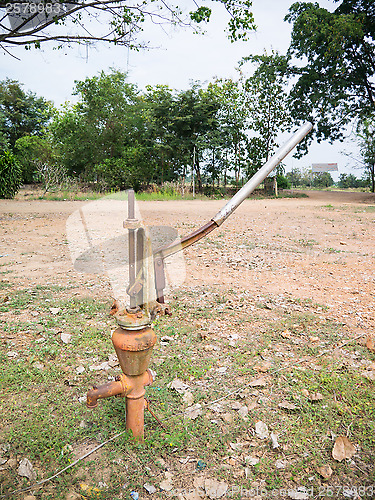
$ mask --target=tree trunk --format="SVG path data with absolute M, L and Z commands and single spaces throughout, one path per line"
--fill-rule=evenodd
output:
M 238 144 L 236 141 L 235 146 L 235 181 L 238 186 L 239 183 L 239 176 L 238 159 Z
M 199 162 L 199 158 L 197 153 L 196 160 L 196 172 L 197 176 L 198 190 L 200 192 L 202 192 L 202 182 L 200 169 Z
M 185 194 L 185 185 L 186 169 L 186 165 L 183 166 L 182 183 L 182 187 L 181 185 L 182 191 L 182 195 L 184 198 Z
M 213 148 L 212 153 L 212 185 L 214 191 L 215 185 L 215 151 Z

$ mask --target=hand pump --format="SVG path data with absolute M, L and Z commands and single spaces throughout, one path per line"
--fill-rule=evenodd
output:
M 307 121 L 225 205 L 210 221 L 197 230 L 184 237 L 178 242 L 162 247 L 153 253 L 150 239 L 146 228 L 142 226 L 135 216 L 134 191 L 130 190 L 128 194 L 128 217 L 124 224 L 128 231 L 129 261 L 129 284 L 127 291 L 129 298 L 129 306 L 122 309 L 115 303 L 110 313 L 117 319 L 118 326 L 111 338 L 123 373 L 113 381 L 99 387 L 95 387 L 87 393 L 87 407 L 92 408 L 97 407 L 97 399 L 117 396 L 126 398 L 126 428 L 133 432 L 134 439 L 143 440 L 144 432 L 145 387 L 153 382 L 154 374 L 148 367 L 156 337 L 151 324 L 157 314 L 170 314 L 168 307 L 164 306 L 164 290 L 165 286 L 164 265 L 165 258 L 193 244 L 221 225 L 287 155 L 312 129 L 312 125 Z

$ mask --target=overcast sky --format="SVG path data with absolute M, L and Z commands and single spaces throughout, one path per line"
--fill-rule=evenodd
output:
M 142 88 L 148 84 L 168 84 L 171 88 L 186 89 L 191 80 L 210 81 L 214 77 L 236 77 L 236 68 L 240 59 L 248 54 L 260 54 L 266 50 L 269 54 L 273 48 L 284 54 L 289 46 L 291 26 L 283 20 L 293 0 L 253 0 L 253 11 L 258 31 L 251 34 L 247 42 L 230 43 L 224 32 L 227 20 L 227 16 L 223 6 L 214 4 L 212 20 L 207 26 L 205 36 L 195 35 L 189 30 L 170 30 L 166 33 L 158 27 L 150 24 L 142 36 L 145 41 L 150 41 L 155 48 L 147 51 L 134 52 L 122 47 L 110 47 L 102 44 L 92 48 L 81 47 L 53 50 L 51 45 L 43 49 L 27 51 L 21 47 L 12 51 L 19 61 L 5 54 L 1 54 L 2 62 L 0 72 L 0 80 L 8 77 L 19 81 L 24 84 L 24 88 L 53 101 L 57 106 L 66 101 L 75 99 L 71 94 L 75 81 L 96 75 L 101 70 L 107 71 L 112 67 L 128 72 L 130 81 Z M 349 139 L 343 143 L 329 144 L 330 143 L 312 144 L 308 155 L 299 160 L 289 158 L 285 160 L 286 168 L 311 166 L 311 163 L 330 162 L 338 162 L 340 172 L 353 172 L 360 177 L 361 171 L 351 169 L 348 158 L 340 153 L 341 151 L 356 152 L 355 143 Z M 319 5 L 333 11 L 337 4 L 330 0 L 320 0 Z M 339 176 L 333 173 L 335 179 Z

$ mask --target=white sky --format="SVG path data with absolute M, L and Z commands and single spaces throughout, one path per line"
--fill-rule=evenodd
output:
M 83 47 L 52 50 L 52 46 L 47 46 L 43 49 L 27 51 L 22 47 L 13 50 L 13 54 L 18 57 L 19 61 L 5 54 L 1 55 L 0 81 L 8 77 L 19 81 L 24 84 L 24 88 L 53 101 L 57 106 L 66 101 L 76 99 L 71 95 L 74 85 L 74 81 L 93 76 L 102 70 L 107 71 L 112 67 L 128 72 L 130 82 L 137 84 L 141 88 L 148 84 L 166 84 L 173 88 L 186 89 L 191 80 L 210 81 L 215 76 L 236 78 L 236 66 L 241 58 L 250 54 L 257 54 L 274 49 L 284 54 L 289 46 L 291 25 L 282 20 L 294 0 L 253 0 L 253 12 L 258 30 L 251 34 L 247 42 L 230 43 L 224 32 L 227 16 L 223 7 L 215 4 L 212 20 L 208 25 L 204 36 L 195 35 L 189 30 L 174 30 L 167 34 L 158 27 L 150 25 L 143 35 L 144 40 L 149 40 L 155 49 L 139 52 L 128 51 L 125 47 L 111 47 L 101 44 L 87 50 Z M 343 143 L 312 143 L 309 153 L 300 160 L 292 159 L 290 155 L 285 161 L 286 170 L 296 167 L 306 167 L 314 163 L 338 162 L 340 172 L 352 172 L 359 177 L 362 171 L 352 169 L 348 158 L 340 153 L 344 150 L 355 155 L 357 151 L 354 141 L 349 139 Z M 333 11 L 337 5 L 331 0 L 320 0 L 319 5 Z M 333 178 L 337 180 L 338 174 L 332 173 Z

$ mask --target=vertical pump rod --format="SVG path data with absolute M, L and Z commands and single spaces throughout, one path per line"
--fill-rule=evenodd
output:
M 129 261 L 129 287 L 130 289 L 135 282 L 136 271 L 135 267 L 136 257 L 135 236 L 136 230 L 129 227 L 128 232 L 128 239 Z M 135 201 L 134 190 L 128 190 L 128 221 L 132 223 L 135 219 Z M 130 307 L 133 308 L 136 306 L 136 297 L 130 294 Z

